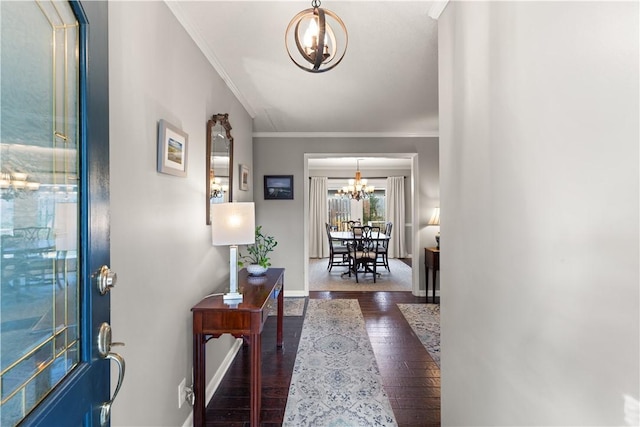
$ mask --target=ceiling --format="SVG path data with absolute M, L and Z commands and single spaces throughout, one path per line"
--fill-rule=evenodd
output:
M 335 12 L 344 22 L 349 35 L 349 45 L 343 61 L 335 68 L 325 73 L 315 74 L 299 70 L 288 57 L 284 42 L 284 34 L 290 20 L 301 10 L 311 7 L 310 1 L 201 1 L 167 1 L 168 6 L 254 119 L 254 136 L 386 136 L 409 137 L 438 135 L 437 21 L 427 15 L 434 1 L 351 1 L 325 0 L 321 7 Z

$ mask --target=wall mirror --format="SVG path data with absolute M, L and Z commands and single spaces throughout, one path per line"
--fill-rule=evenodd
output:
M 232 128 L 228 119 L 228 114 L 214 114 L 207 122 L 206 151 L 206 223 L 211 225 L 211 203 L 224 203 L 232 201 L 233 177 L 233 138 L 230 132 Z

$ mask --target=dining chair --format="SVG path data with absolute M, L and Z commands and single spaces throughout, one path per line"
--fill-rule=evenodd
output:
M 387 222 L 385 225 L 385 229 L 384 234 L 388 237 L 385 239 L 380 241 L 377 252 L 376 264 L 387 269 L 390 273 L 390 269 L 388 259 L 388 255 L 389 239 L 391 235 L 392 227 L 393 226 L 392 222 Z
M 340 241 L 332 239 L 331 235 L 332 227 L 327 223 L 325 223 L 327 236 L 329 241 L 329 245 L 330 253 L 328 265 L 327 269 L 331 271 L 334 266 L 349 266 L 348 248 L 340 244 Z
M 373 273 L 373 280 L 375 284 L 378 275 L 376 262 L 379 244 L 380 240 L 376 237 L 380 232 L 380 227 L 364 226 L 353 226 L 353 237 L 350 243 L 347 245 L 349 253 L 349 278 L 353 271 L 358 284 L 358 273 Z

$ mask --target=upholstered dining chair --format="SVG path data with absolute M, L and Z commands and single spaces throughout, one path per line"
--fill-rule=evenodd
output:
M 376 264 L 379 266 L 386 268 L 390 273 L 390 269 L 388 259 L 388 255 L 389 239 L 391 235 L 392 227 L 393 226 L 392 222 L 386 222 L 385 229 L 384 233 L 388 238 L 381 241 L 380 240 L 377 253 Z
M 380 239 L 376 238 L 380 231 L 380 227 L 364 226 L 353 226 L 353 237 L 350 243 L 347 245 L 349 253 L 349 278 L 352 272 L 355 276 L 357 284 L 358 282 L 358 274 L 372 273 L 375 284 L 378 274 L 376 269 L 377 265 L 376 261 Z
M 332 227 L 327 223 L 325 223 L 327 236 L 329 241 L 329 245 L 330 253 L 328 265 L 327 269 L 331 271 L 334 266 L 349 266 L 348 248 L 342 244 L 339 240 L 332 239 L 331 235 Z

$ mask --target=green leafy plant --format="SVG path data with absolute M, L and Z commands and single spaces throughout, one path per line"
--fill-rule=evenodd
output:
M 265 268 L 271 267 L 270 259 L 268 255 L 278 244 L 274 237 L 262 233 L 262 226 L 257 226 L 255 230 L 255 243 L 247 246 L 247 254 L 239 253 L 239 259 L 238 264 L 241 268 L 247 264 L 257 264 Z

